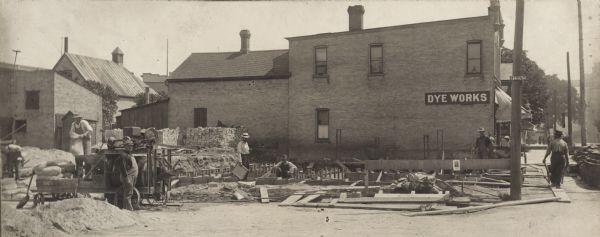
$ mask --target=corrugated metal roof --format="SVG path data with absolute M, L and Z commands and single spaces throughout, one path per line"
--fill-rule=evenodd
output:
M 91 80 L 103 83 L 111 87 L 119 96 L 134 97 L 138 94 L 144 92 L 145 84 L 131 72 L 121 65 L 120 65 L 109 60 L 107 60 L 69 53 L 65 53 L 65 55 L 73 64 L 86 80 Z M 152 90 L 151 88 L 152 93 L 156 93 Z
M 162 75 L 150 73 L 143 73 L 141 76 L 143 80 L 143 82 L 147 83 L 150 82 L 157 82 L 161 83 L 165 81 L 167 78 L 167 76 L 166 75 Z
M 186 79 L 230 78 L 239 77 L 275 77 L 280 76 L 284 77 L 289 75 L 288 54 L 288 50 L 268 50 L 266 51 L 251 51 L 245 54 L 238 52 L 214 53 L 193 53 L 169 76 L 169 80 Z

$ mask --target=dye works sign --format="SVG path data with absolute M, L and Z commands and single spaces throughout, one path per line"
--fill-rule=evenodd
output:
M 490 91 L 476 91 L 474 92 L 434 92 L 425 94 L 425 105 L 434 105 L 457 104 L 486 104 L 490 102 Z

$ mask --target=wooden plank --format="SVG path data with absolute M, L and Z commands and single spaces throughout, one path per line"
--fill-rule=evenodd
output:
M 310 195 L 296 202 L 296 204 L 300 203 L 301 204 L 306 204 L 316 199 L 321 195 L 319 194 L 314 194 Z
M 425 203 L 442 202 L 446 201 L 444 197 L 440 198 L 422 198 L 417 195 L 411 195 L 404 197 L 369 197 L 353 198 L 349 198 L 338 201 L 341 203 Z
M 261 201 L 263 203 L 269 203 L 269 200 L 268 191 L 266 187 L 260 187 L 259 191 L 260 189 Z
M 346 199 L 347 197 L 347 193 L 346 192 L 342 192 L 341 194 L 340 192 L 340 196 L 338 201 L 342 201 Z
M 290 196 L 279 204 L 279 206 L 287 206 L 291 205 L 301 199 L 302 199 L 303 195 L 292 195 Z
M 379 175 L 378 176 L 378 177 L 375 182 L 378 183 L 380 182 L 382 177 L 383 171 L 380 171 Z
M 296 203 L 292 206 L 301 207 L 314 207 L 318 208 L 318 207 L 350 209 L 358 209 L 375 210 L 398 211 L 411 211 L 428 210 L 432 209 L 433 205 L 411 204 L 377 204 L 347 204 L 338 202 L 334 204 L 330 203 Z
M 567 194 L 564 189 L 557 188 L 553 187 L 551 187 L 551 189 L 555 197 L 559 198 L 558 202 L 569 203 L 571 203 L 570 197 Z
M 342 172 L 348 172 L 349 170 L 350 169 L 338 160 L 335 161 L 338 166 L 344 171 Z
M 432 201 L 445 200 L 449 198 L 450 194 L 451 193 L 439 194 L 403 194 L 387 193 L 379 194 L 375 194 L 374 198 L 395 198 L 399 200 L 413 200 L 426 202 L 428 201 Z
M 403 215 L 410 216 L 436 215 L 439 214 L 454 214 L 467 213 L 473 211 L 479 211 L 498 207 L 509 206 L 528 204 L 548 202 L 557 201 L 561 198 L 554 197 L 552 198 L 545 198 L 526 200 L 515 201 L 511 201 L 495 204 L 479 206 L 476 206 L 461 208 L 454 210 L 442 210 L 422 212 L 409 213 Z
M 359 180 L 355 182 L 349 185 L 352 186 L 352 187 L 357 185 L 359 183 L 363 181 L 361 180 Z
M 452 160 L 365 160 L 365 168 L 369 170 L 424 170 L 428 171 L 444 169 L 449 170 L 453 169 Z M 470 159 L 468 160 L 461 160 L 461 170 L 474 169 L 510 169 L 510 159 Z
M 336 205 L 334 204 L 338 203 L 339 199 L 333 198 L 330 203 L 332 205 Z

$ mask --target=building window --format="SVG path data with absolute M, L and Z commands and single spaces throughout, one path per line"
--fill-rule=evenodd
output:
M 25 133 L 27 129 L 27 120 L 15 120 L 15 126 L 13 132 L 18 133 Z
M 26 109 L 36 110 L 39 109 L 39 91 L 26 91 L 25 96 L 26 96 L 25 101 L 26 102 L 25 105 Z
M 327 48 L 322 46 L 315 48 L 315 74 L 318 75 L 327 75 Z
M 371 45 L 370 48 L 370 73 L 373 74 L 379 74 L 383 73 L 383 47 L 380 43 L 376 45 Z
M 317 109 L 316 111 L 317 123 L 317 136 L 316 138 L 317 142 L 329 141 L 329 132 L 328 134 L 329 128 L 329 109 Z
M 470 41 L 468 42 L 467 43 L 467 74 L 481 74 L 481 41 Z

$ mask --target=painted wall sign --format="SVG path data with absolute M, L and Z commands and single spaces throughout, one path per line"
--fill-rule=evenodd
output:
M 439 92 L 425 93 L 425 105 L 434 105 L 457 104 L 486 104 L 490 102 L 490 91 L 476 91 L 474 92 Z

